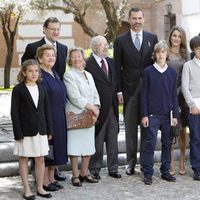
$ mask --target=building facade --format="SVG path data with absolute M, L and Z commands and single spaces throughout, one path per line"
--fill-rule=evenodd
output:
M 159 39 L 166 39 L 171 28 L 175 25 L 180 25 L 186 30 L 188 42 L 194 35 L 199 34 L 200 30 L 198 23 L 200 20 L 200 0 L 192 0 L 192 2 L 187 0 L 131 0 L 128 4 L 125 10 L 125 16 L 123 20 L 121 29 L 119 31 L 120 34 L 129 29 L 128 20 L 128 12 L 131 7 L 136 6 L 140 7 L 144 10 L 145 20 L 145 25 L 143 29 L 156 33 Z M 50 16 L 56 16 L 60 20 L 62 24 L 60 36 L 60 41 L 68 46 L 68 47 L 77 46 L 81 47 L 85 49 L 89 48 L 90 37 L 84 33 L 80 25 L 73 21 L 73 14 L 65 14 L 62 12 L 49 11 L 38 17 L 35 12 L 30 13 L 22 19 L 19 23 L 15 46 L 15 52 L 12 64 L 11 77 L 11 85 L 16 84 L 16 74 L 18 71 L 20 65 L 20 61 L 26 46 L 29 43 L 40 39 L 43 35 L 42 31 L 43 27 L 43 23 L 46 18 Z M 98 0 L 96 2 L 88 11 L 86 15 L 86 21 L 97 33 L 104 34 L 106 27 L 106 18 L 102 7 Z M 6 48 L 1 28 L 0 30 L 0 52 L 1 50 L 0 59 L 0 77 L 3 77 L 3 72 L 6 53 Z M 0 78 L 0 87 L 3 83 L 3 78 Z M 121 1 L 119 0 L 115 0 L 116 3 Z

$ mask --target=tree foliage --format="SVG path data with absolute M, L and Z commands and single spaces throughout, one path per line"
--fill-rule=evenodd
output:
M 33 2 L 33 6 L 38 9 L 45 10 L 58 10 L 62 11 L 67 14 L 72 13 L 74 16 L 74 21 L 78 23 L 82 28 L 85 33 L 91 37 L 95 36 L 99 34 L 96 30 L 95 32 L 95 27 L 91 27 L 86 20 L 86 15 L 88 11 L 92 6 L 96 5 L 94 0 L 62 0 L 58 1 L 52 0 L 34 0 Z M 98 0 L 98 1 L 102 7 L 102 11 L 105 12 L 106 18 L 106 22 L 105 22 L 107 27 L 105 31 L 105 36 L 107 39 L 109 43 L 113 42 L 116 36 L 117 32 L 121 26 L 121 23 L 124 16 L 124 11 L 127 4 L 128 0 L 123 0 L 119 2 L 121 3 L 114 3 L 114 1 L 110 0 Z
M 30 0 L 22 0 L 18 1 L 14 0 L 1 0 L 0 3 L 0 17 L 2 26 L 3 34 L 5 40 L 6 46 L 6 54 L 4 70 L 4 87 L 5 89 L 10 87 L 10 72 L 14 51 L 14 47 L 15 37 L 17 32 L 17 28 L 20 17 L 26 12 L 30 4 Z

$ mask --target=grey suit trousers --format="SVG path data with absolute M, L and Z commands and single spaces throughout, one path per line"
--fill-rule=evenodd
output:
M 137 162 L 137 158 L 138 140 L 138 124 L 140 124 L 140 120 L 141 120 L 139 116 L 140 116 L 139 110 L 140 106 L 140 91 L 139 93 L 140 87 L 139 83 L 138 86 L 135 91 L 135 92 L 132 97 L 130 97 L 126 102 L 126 98 L 125 100 L 124 117 L 125 128 L 126 142 L 127 164 L 132 168 L 134 168 Z M 145 128 L 141 126 L 140 127 L 140 164 L 141 162 L 143 153 L 145 138 Z
M 103 153 L 104 147 L 104 141 L 106 145 L 107 157 L 107 162 L 108 172 L 111 173 L 118 172 L 118 123 L 112 107 L 111 107 L 109 111 L 109 113 L 105 122 L 102 128 L 99 133 L 95 136 L 95 145 L 96 151 L 94 155 L 92 156 L 90 161 L 89 168 L 91 174 L 98 173 L 100 172 L 103 162 L 103 157 L 104 151 Z

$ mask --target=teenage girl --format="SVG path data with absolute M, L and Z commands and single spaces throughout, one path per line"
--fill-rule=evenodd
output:
M 51 139 L 52 130 L 52 126 L 49 103 L 47 94 L 45 89 L 40 83 L 41 80 L 39 64 L 36 60 L 31 59 L 26 61 L 22 64 L 21 69 L 17 77 L 18 83 L 13 89 L 11 103 L 11 116 L 13 125 L 14 137 L 15 141 L 14 150 L 14 155 L 19 155 L 19 167 L 22 183 L 24 187 L 24 192 L 23 199 L 34 200 L 35 196 L 31 191 L 29 186 L 28 177 L 28 161 L 29 157 L 33 157 L 35 161 L 35 171 L 36 185 L 37 195 L 46 198 L 50 198 L 53 196 L 51 194 L 46 192 L 43 188 L 44 170 L 44 156 L 48 154 L 49 147 L 48 144 L 48 139 Z

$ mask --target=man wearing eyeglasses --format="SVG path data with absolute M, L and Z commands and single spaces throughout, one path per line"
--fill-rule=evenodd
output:
M 43 28 L 43 32 L 45 36 L 41 40 L 28 44 L 22 57 L 21 60 L 23 62 L 28 59 L 35 59 L 36 49 L 44 44 L 50 44 L 54 46 L 56 48 L 57 52 L 57 57 L 56 62 L 53 68 L 59 75 L 62 80 L 63 76 L 66 67 L 67 49 L 68 51 L 67 46 L 66 46 L 62 44 L 57 41 L 58 39 L 59 38 L 61 25 L 59 20 L 55 17 L 49 17 L 44 23 Z
M 56 48 L 57 54 L 55 65 L 54 64 L 53 68 L 58 74 L 61 79 L 63 78 L 63 75 L 65 71 L 66 65 L 67 53 L 68 47 L 62 44 L 57 41 L 59 37 L 61 25 L 59 20 L 55 17 L 49 17 L 44 23 L 43 28 L 43 32 L 45 36 L 41 40 L 31 43 L 28 44 L 23 55 L 21 59 L 21 62 L 23 62 L 28 59 L 35 59 L 36 52 L 38 47 L 42 46 L 44 44 L 50 44 L 54 46 Z M 55 178 L 55 179 L 59 181 L 63 181 L 66 180 L 66 177 L 62 175 L 58 169 L 56 167 Z

